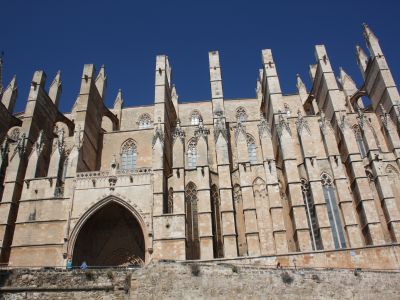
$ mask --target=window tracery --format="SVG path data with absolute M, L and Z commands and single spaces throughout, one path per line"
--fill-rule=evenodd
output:
M 136 168 L 137 156 L 137 148 L 135 143 L 133 139 L 127 139 L 123 144 L 121 148 L 121 169 L 126 170 L 133 170 Z
M 236 118 L 237 122 L 243 122 L 247 121 L 247 115 L 246 111 L 243 107 L 239 107 L 238 109 L 237 107 L 236 114 Z
M 332 178 L 326 173 L 321 173 L 321 184 L 322 182 L 324 196 L 328 213 L 328 216 L 331 227 L 335 248 L 337 249 L 346 247 L 346 243 L 345 239 L 343 226 L 341 221 L 339 208 L 337 204 Z
M 185 190 L 186 214 L 186 230 L 187 234 L 186 241 L 186 253 L 187 259 L 200 259 L 200 245 L 199 238 L 198 221 L 198 217 L 197 200 L 198 202 L 197 193 L 197 187 L 193 182 L 189 182 L 186 187 Z
M 304 203 L 306 207 L 306 211 L 307 219 L 310 230 L 310 236 L 312 243 L 313 250 L 320 250 L 322 249 L 322 245 L 319 228 L 317 218 L 313 201 L 308 181 L 303 178 L 301 178 L 301 187 L 303 198 Z
M 191 117 L 191 125 L 199 125 L 201 118 L 202 120 L 200 113 L 196 110 L 192 112 Z
M 145 113 L 140 116 L 138 124 L 139 124 L 139 129 L 143 129 L 150 128 L 152 123 L 150 115 L 146 113 Z

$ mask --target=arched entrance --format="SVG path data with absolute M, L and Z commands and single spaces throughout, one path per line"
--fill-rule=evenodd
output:
M 84 260 L 90 266 L 116 266 L 132 264 L 137 264 L 145 261 L 145 244 L 143 232 L 139 223 L 133 214 L 126 208 L 113 200 L 104 205 L 91 215 L 81 227 L 77 236 L 73 251 L 73 265 L 80 265 Z

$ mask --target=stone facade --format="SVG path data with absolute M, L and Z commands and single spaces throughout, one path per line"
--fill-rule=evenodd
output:
M 154 105 L 125 108 L 122 92 L 118 92 L 113 108 L 107 108 L 104 103 L 107 79 L 103 66 L 97 74 L 93 65 L 84 65 L 79 94 L 70 113 L 61 113 L 58 108 L 62 84 L 59 72 L 46 91 L 44 71 L 36 71 L 33 76 L 25 112 L 13 115 L 17 92 L 15 77 L 2 93 L 0 127 L 1 152 L 0 169 L 0 240 L 1 262 L 10 266 L 63 266 L 69 256 L 76 266 L 85 260 L 91 265 L 148 264 L 151 260 L 168 259 L 182 260 L 291 255 L 298 253 L 336 255 L 336 250 L 365 248 L 389 245 L 397 249 L 400 238 L 400 146 L 399 127 L 400 109 L 399 94 L 376 36 L 365 24 L 364 34 L 370 56 L 357 46 L 356 56 L 364 81 L 359 89 L 343 68 L 336 79 L 324 45 L 315 46 L 316 64 L 310 66 L 312 88 L 308 92 L 301 78 L 297 77 L 298 94 L 286 95 L 282 93 L 271 49 L 263 50 L 255 99 L 224 99 L 218 51 L 209 52 L 211 102 L 179 103 L 176 87 L 171 83 L 171 68 L 167 57 L 163 55 L 156 57 Z M 396 259 L 390 258 L 386 268 L 397 268 Z M 370 99 L 370 105 L 364 106 L 363 99 Z

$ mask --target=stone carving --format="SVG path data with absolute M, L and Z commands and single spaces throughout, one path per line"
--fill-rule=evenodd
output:
M 17 142 L 20 134 L 20 128 L 15 128 L 15 130 L 14 128 L 10 134 L 9 138 L 10 138 L 12 142 Z
M 183 129 L 182 129 L 180 125 L 180 122 L 179 117 L 176 122 L 176 125 L 173 131 L 172 135 L 173 139 L 173 143 L 175 143 L 176 139 L 180 139 L 182 143 L 184 143 L 185 137 L 185 133 Z
M 80 149 L 82 145 L 84 132 L 81 130 L 81 126 L 78 124 L 74 134 L 74 138 L 75 146 L 79 149 Z
M 221 134 L 224 139 L 226 140 L 224 141 L 228 141 L 228 132 L 226 127 L 225 118 L 220 115 L 215 119 L 214 130 L 214 138 L 216 142 Z
M 266 134 L 270 137 L 271 137 L 271 130 L 263 114 L 260 114 L 260 123 L 257 125 L 258 127 L 259 136 L 262 137 Z
M 39 133 L 38 139 L 37 140 L 35 144 L 35 151 L 36 151 L 38 155 L 40 155 L 45 145 L 45 139 L 44 132 L 42 129 Z
M 194 134 L 196 138 L 202 137 L 205 138 L 210 134 L 210 130 L 208 129 L 204 126 L 202 118 L 200 117 L 198 126 L 195 131 Z
M 286 130 L 290 136 L 292 135 L 289 123 L 288 122 L 286 116 L 285 118 L 279 109 L 278 114 L 279 112 L 278 120 L 278 124 L 276 124 L 277 128 L 278 137 L 280 138 L 282 136 L 283 132 L 283 130 Z
M 331 125 L 329 123 L 326 119 L 325 114 L 324 112 L 321 112 L 319 122 L 320 127 L 321 131 L 324 135 L 327 133 L 327 127 Z
M 58 150 L 60 154 L 63 154 L 65 149 L 64 136 L 64 129 L 62 128 L 58 128 L 57 131 L 58 138 L 57 139 L 57 144 Z
M 154 137 L 153 135 L 152 146 L 154 150 L 155 143 L 156 145 L 157 140 L 159 140 L 162 147 L 164 144 L 164 132 L 162 126 L 159 124 L 158 124 L 155 130 Z
M 299 135 L 301 135 L 303 130 L 304 127 L 311 136 L 311 131 L 307 120 L 304 119 L 300 110 L 298 110 L 296 124 Z
M 245 124 L 244 126 L 242 122 L 237 122 L 236 126 L 234 127 L 235 139 L 237 141 L 239 134 L 243 134 L 246 138 L 247 136 L 247 134 Z

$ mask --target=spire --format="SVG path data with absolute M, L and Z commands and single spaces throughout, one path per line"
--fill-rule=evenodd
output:
M 14 75 L 11 81 L 7 87 L 4 91 L 2 98 L 2 102 L 8 110 L 11 114 L 12 113 L 14 108 L 17 96 L 17 90 L 16 79 L 16 75 Z
M 123 98 L 121 88 L 120 90 L 119 88 L 118 93 L 114 102 L 114 109 L 122 109 L 123 105 Z
M 105 69 L 104 65 L 102 65 L 96 79 L 95 83 L 101 98 L 104 100 L 107 84 L 107 77 L 105 73 Z
M 314 82 L 315 74 L 316 76 L 317 66 L 319 65 L 315 64 L 311 64 L 313 65 L 309 65 L 309 75 L 312 82 Z
M 296 74 L 296 85 L 300 98 L 302 102 L 302 104 L 304 104 L 308 97 L 308 95 L 306 87 L 301 78 L 299 74 Z
M 368 57 L 362 48 L 358 45 L 356 45 L 356 53 L 357 63 L 359 67 L 360 71 L 364 77 L 364 75 L 365 71 L 367 67 L 368 61 Z
M 345 71 L 341 66 L 339 69 L 340 70 L 340 74 L 338 78 L 337 77 L 338 81 L 344 90 L 346 91 L 352 89 L 350 90 L 354 90 L 355 93 L 357 91 L 357 87 L 354 81 Z M 350 95 L 352 95 L 351 93 Z
M 58 106 L 59 99 L 61 95 L 62 89 L 61 73 L 59 69 L 56 74 L 55 77 L 52 82 L 49 89 L 49 96 L 50 98 L 56 106 L 57 108 Z
M 179 96 L 177 93 L 175 84 L 172 85 L 171 98 L 172 102 L 175 108 L 176 113 L 179 118 L 178 100 Z
M 256 96 L 261 102 L 262 100 L 263 93 L 262 88 L 262 83 L 264 75 L 264 71 L 263 69 L 259 69 L 259 75 L 257 79 L 256 86 Z
M 348 99 L 358 91 L 356 84 L 352 78 L 346 73 L 342 67 L 340 67 L 340 73 L 338 78 L 337 79 L 338 82 Z M 362 101 L 360 101 L 358 102 L 362 104 Z
M 173 84 L 171 95 L 171 97 L 173 100 L 174 101 L 178 101 L 179 95 L 177 93 L 175 84 Z
M 365 22 L 363 25 L 363 34 L 368 48 L 370 52 L 371 56 L 376 56 L 380 57 L 383 56 L 382 50 L 381 50 L 378 38 L 376 36 Z

